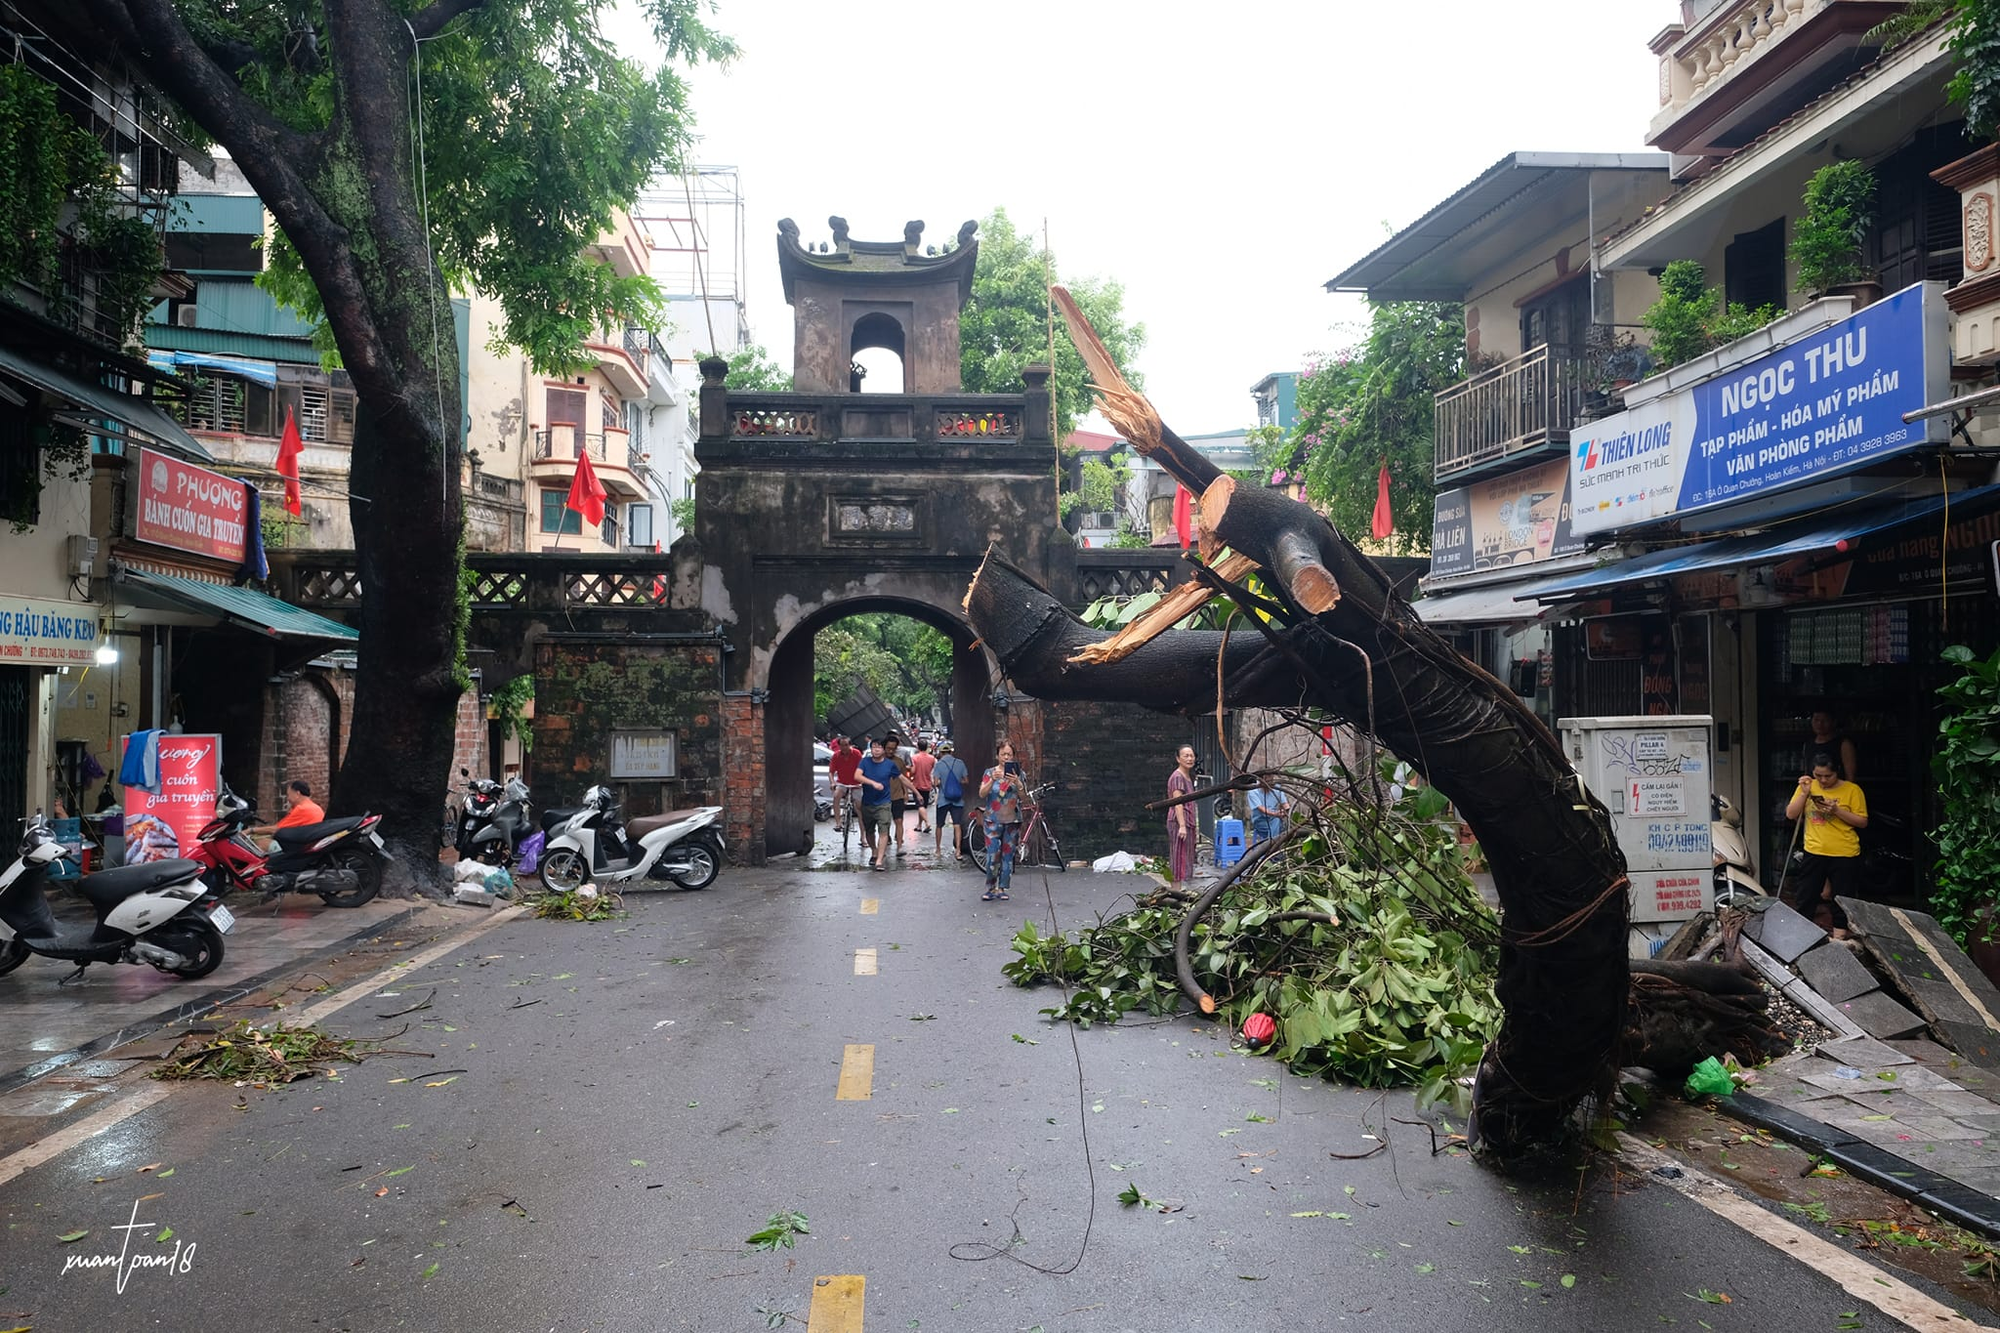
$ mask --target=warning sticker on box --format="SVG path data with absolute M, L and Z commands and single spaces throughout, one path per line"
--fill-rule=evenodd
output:
M 1668 736 L 1663 733 L 1640 733 L 1634 737 L 1633 748 L 1634 758 L 1640 762 L 1664 762 L 1670 758 Z
M 1629 784 L 1628 814 L 1644 817 L 1680 815 L 1686 814 L 1682 782 L 1677 778 L 1641 778 L 1633 778 Z

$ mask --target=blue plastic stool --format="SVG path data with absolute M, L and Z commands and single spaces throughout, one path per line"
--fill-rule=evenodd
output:
M 1242 858 L 1246 850 L 1245 825 L 1240 819 L 1229 818 L 1216 821 L 1214 836 L 1214 863 L 1219 868 L 1230 866 Z

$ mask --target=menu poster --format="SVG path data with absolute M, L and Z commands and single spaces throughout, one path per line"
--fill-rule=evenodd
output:
M 162 734 L 158 738 L 159 794 L 154 794 L 129 785 L 123 789 L 123 832 L 127 865 L 186 856 L 197 843 L 199 831 L 212 820 L 219 789 L 222 740 L 219 735 Z

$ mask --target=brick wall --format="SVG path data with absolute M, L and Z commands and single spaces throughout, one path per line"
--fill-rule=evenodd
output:
M 1143 809 L 1147 802 L 1163 799 L 1177 747 L 1189 741 L 1196 723 L 1187 718 L 1163 714 L 1130 704 L 1042 701 L 1036 706 L 1038 762 L 1023 767 L 1040 779 L 1060 784 L 1050 806 L 1068 859 L 1092 859 L 1119 850 L 1162 856 L 1165 850 L 1165 814 Z M 1009 713 L 1006 725 L 1012 732 L 1015 716 L 1028 712 L 1017 704 Z
M 722 699 L 722 730 L 724 838 L 733 855 L 754 863 L 763 863 L 766 831 L 765 823 L 766 769 L 764 757 L 764 707 L 747 696 L 735 696 Z
M 614 787 L 628 817 L 697 805 L 723 803 L 723 735 L 727 701 L 720 699 L 719 646 L 668 644 L 630 640 L 566 641 L 537 644 L 534 745 L 526 760 L 537 807 L 545 809 L 576 805 L 586 788 L 600 782 Z M 613 782 L 608 775 L 613 730 L 671 730 L 677 737 L 677 776 L 669 780 Z M 762 811 L 761 753 L 756 766 L 757 808 Z M 761 752 L 761 724 L 748 730 Z
M 338 764 L 344 761 L 351 734 L 355 673 L 337 666 L 308 668 L 299 675 L 265 687 L 254 787 L 238 793 L 256 801 L 262 814 L 281 809 L 280 791 L 294 778 L 308 782 L 315 799 L 325 802 Z M 475 692 L 466 692 L 459 701 L 449 779 L 455 782 L 461 765 L 481 775 L 487 763 L 487 726 L 483 708 Z
M 489 776 L 488 742 L 489 730 L 484 706 L 475 688 L 464 692 L 459 699 L 454 727 L 454 750 L 448 773 L 448 786 L 455 787 L 460 783 L 459 773 L 463 767 L 476 777 Z

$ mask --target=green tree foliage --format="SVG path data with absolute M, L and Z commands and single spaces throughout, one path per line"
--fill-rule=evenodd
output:
M 886 704 L 904 714 L 948 716 L 953 659 L 951 642 L 941 631 L 909 617 L 887 613 L 870 613 L 849 617 L 817 632 L 814 645 L 815 670 L 814 679 L 815 715 L 822 719 L 849 697 L 858 685 L 866 685 Z
M 1705 268 L 1696 261 L 1680 260 L 1668 264 L 1659 279 L 1660 296 L 1641 318 L 1641 323 L 1653 333 L 1649 349 L 1655 373 L 1663 372 L 1763 327 L 1784 312 L 1771 304 L 1752 309 L 1741 303 L 1724 303 L 1720 292 L 1705 286 Z
M 1145 343 L 1144 325 L 1125 322 L 1122 284 L 1097 278 L 1067 279 L 1032 237 L 1019 232 L 1003 208 L 981 220 L 972 295 L 961 317 L 961 379 L 968 393 L 1018 393 L 1023 390 L 1022 367 L 1048 361 L 1049 335 L 1047 284 L 1060 281 L 1067 286 L 1129 381 L 1143 386 L 1134 364 Z M 1056 439 L 1067 440 L 1088 407 L 1085 368 L 1059 316 L 1055 322 L 1055 361 L 1050 384 L 1053 395 Z
M 1947 48 L 1956 56 L 1957 67 L 1947 89 L 1948 96 L 1966 110 L 1966 137 L 1977 145 L 2000 139 L 2000 0 L 1913 0 L 1902 11 L 1866 33 L 1865 41 L 1878 42 L 1887 50 L 1916 37 L 1942 21 L 1948 22 Z
M 1977 919 L 1981 908 L 1994 904 L 1993 886 L 2000 881 L 2000 652 L 1983 659 L 1964 646 L 1947 647 L 1942 657 L 1961 674 L 1937 691 L 1947 710 L 1941 721 L 1931 767 L 1940 794 L 1939 823 L 1932 835 L 1939 852 L 1930 907 L 1939 924 L 1963 945 L 1975 927 L 1989 928 Z
M 725 382 L 730 390 L 749 391 L 791 392 L 793 388 L 792 376 L 775 362 L 760 343 L 739 349 L 726 357 L 728 367 Z M 703 353 L 704 358 L 717 353 Z
M 1465 378 L 1465 350 L 1461 307 L 1452 303 L 1400 302 L 1373 306 L 1368 336 L 1361 346 L 1309 365 L 1298 389 L 1299 419 L 1289 437 L 1289 451 L 1266 440 L 1257 445 L 1261 464 L 1294 472 L 1303 471 L 1308 497 L 1343 532 L 1360 537 L 1370 532 L 1379 471 L 1386 461 L 1391 476 L 1390 495 L 1395 531 L 1390 544 L 1398 554 L 1427 551 L 1433 523 L 1434 474 L 1433 395 Z
M 402 873 L 435 882 L 433 812 L 442 804 L 458 695 L 462 413 L 446 288 L 478 288 L 501 306 L 501 340 L 522 348 L 541 371 L 563 371 L 583 363 L 583 344 L 602 324 L 658 324 L 662 298 L 649 280 L 619 277 L 593 246 L 653 172 L 676 161 L 688 142 L 687 91 L 674 67 L 733 55 L 733 45 L 707 28 L 708 0 L 643 0 L 668 65 L 657 69 L 621 54 L 601 29 L 612 0 L 299 0 L 277 5 L 229 0 L 80 0 L 112 45 L 235 159 L 277 223 L 265 281 L 279 298 L 325 328 L 319 343 L 351 374 L 359 406 L 351 458 L 355 538 L 363 598 L 352 740 L 332 795 L 337 807 L 380 809 Z
M 1123 462 L 1092 457 L 1083 460 L 1080 466 L 1078 489 L 1062 493 L 1059 504 L 1061 514 L 1066 517 L 1078 510 L 1093 512 L 1109 512 L 1119 508 L 1119 497 L 1130 476 L 1129 468 Z
M 1848 159 L 1825 164 L 1811 175 L 1803 194 L 1803 212 L 1796 221 L 1789 254 L 1798 271 L 1798 288 L 1804 292 L 1823 293 L 1834 286 L 1860 281 L 1868 272 L 1863 262 L 1863 246 L 1875 214 L 1876 178 L 1860 160 Z

